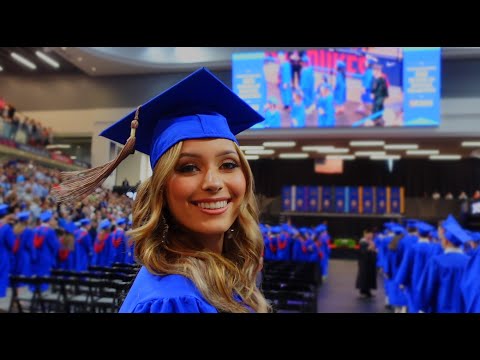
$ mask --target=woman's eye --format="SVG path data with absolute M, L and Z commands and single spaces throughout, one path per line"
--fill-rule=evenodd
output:
M 192 164 L 188 164 L 186 165 L 180 166 L 177 171 L 181 172 L 182 173 L 186 173 L 193 172 L 199 169 L 194 165 Z
M 226 162 L 221 165 L 222 169 L 233 170 L 233 169 L 239 167 L 237 166 L 239 165 L 234 162 Z

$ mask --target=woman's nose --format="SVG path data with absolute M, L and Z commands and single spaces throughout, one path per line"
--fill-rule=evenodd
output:
M 212 191 L 216 192 L 220 191 L 223 187 L 223 182 L 221 176 L 217 171 L 213 170 L 208 170 L 204 178 L 204 183 L 203 181 L 202 189 L 208 191 Z

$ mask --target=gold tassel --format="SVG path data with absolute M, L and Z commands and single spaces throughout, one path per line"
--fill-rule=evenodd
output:
M 61 183 L 51 190 L 51 195 L 57 203 L 72 203 L 76 200 L 81 200 L 86 196 L 91 193 L 102 184 L 105 179 L 111 174 L 124 159 L 135 152 L 135 145 L 136 139 L 135 134 L 139 124 L 138 117 L 140 107 L 137 107 L 135 116 L 131 123 L 131 131 L 130 136 L 121 151 L 115 159 L 103 165 L 90 169 L 78 171 L 61 172 Z

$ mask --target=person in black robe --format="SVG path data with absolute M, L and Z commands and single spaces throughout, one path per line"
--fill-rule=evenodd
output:
M 370 291 L 377 288 L 377 276 L 376 261 L 377 253 L 373 239 L 373 232 L 369 229 L 365 230 L 362 238 L 359 242 L 358 261 L 358 269 L 356 281 L 356 288 L 359 289 L 361 297 L 370 298 L 374 295 Z

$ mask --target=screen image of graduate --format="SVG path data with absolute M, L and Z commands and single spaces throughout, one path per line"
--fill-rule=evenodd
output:
M 338 114 L 343 114 L 345 111 L 345 105 L 347 98 L 346 70 L 346 65 L 344 61 L 339 60 L 336 64 L 336 70 L 334 92 L 334 102 L 337 115 Z
M 366 68 L 364 72 L 361 77 L 362 87 L 363 87 L 363 91 L 361 95 L 361 101 L 359 107 L 357 108 L 357 112 L 366 115 L 371 113 L 373 101 L 372 92 L 372 88 L 374 77 L 373 72 L 373 65 L 379 61 L 375 58 L 367 55 L 365 61 L 365 66 Z
M 306 117 L 306 108 L 301 90 L 296 88 L 293 93 L 293 103 L 291 113 L 291 127 L 305 127 Z
M 335 111 L 334 100 L 331 85 L 325 81 L 318 87 L 316 104 L 317 110 L 317 119 L 319 127 L 335 127 Z
M 300 88 L 302 92 L 303 96 L 303 100 L 306 110 L 307 114 L 310 114 L 314 110 L 315 90 L 315 78 L 313 66 L 311 66 L 309 57 L 304 54 L 301 60 L 302 63 L 300 81 Z
M 290 62 L 287 57 L 286 53 L 281 50 L 278 54 L 279 64 L 280 62 L 279 69 L 279 80 L 278 84 L 280 92 L 281 101 L 285 110 L 290 109 L 292 102 L 292 66 Z
M 389 95 L 388 88 L 388 84 L 384 75 L 382 71 L 382 67 L 379 63 L 373 66 L 373 82 L 371 92 L 373 97 L 373 101 L 372 114 L 374 114 L 373 122 L 377 126 L 383 126 L 384 124 L 383 111 L 384 113 L 384 103 L 386 99 Z
M 302 51 L 295 50 L 288 53 L 288 58 L 291 65 L 291 74 L 292 88 L 294 89 L 298 89 L 300 84 L 301 78 L 302 64 L 303 66 L 302 59 L 304 52 Z
M 260 124 L 263 124 L 263 127 L 268 128 L 277 128 L 281 127 L 281 116 L 280 112 L 278 108 L 278 99 L 274 96 L 270 96 L 265 106 L 265 120 Z

